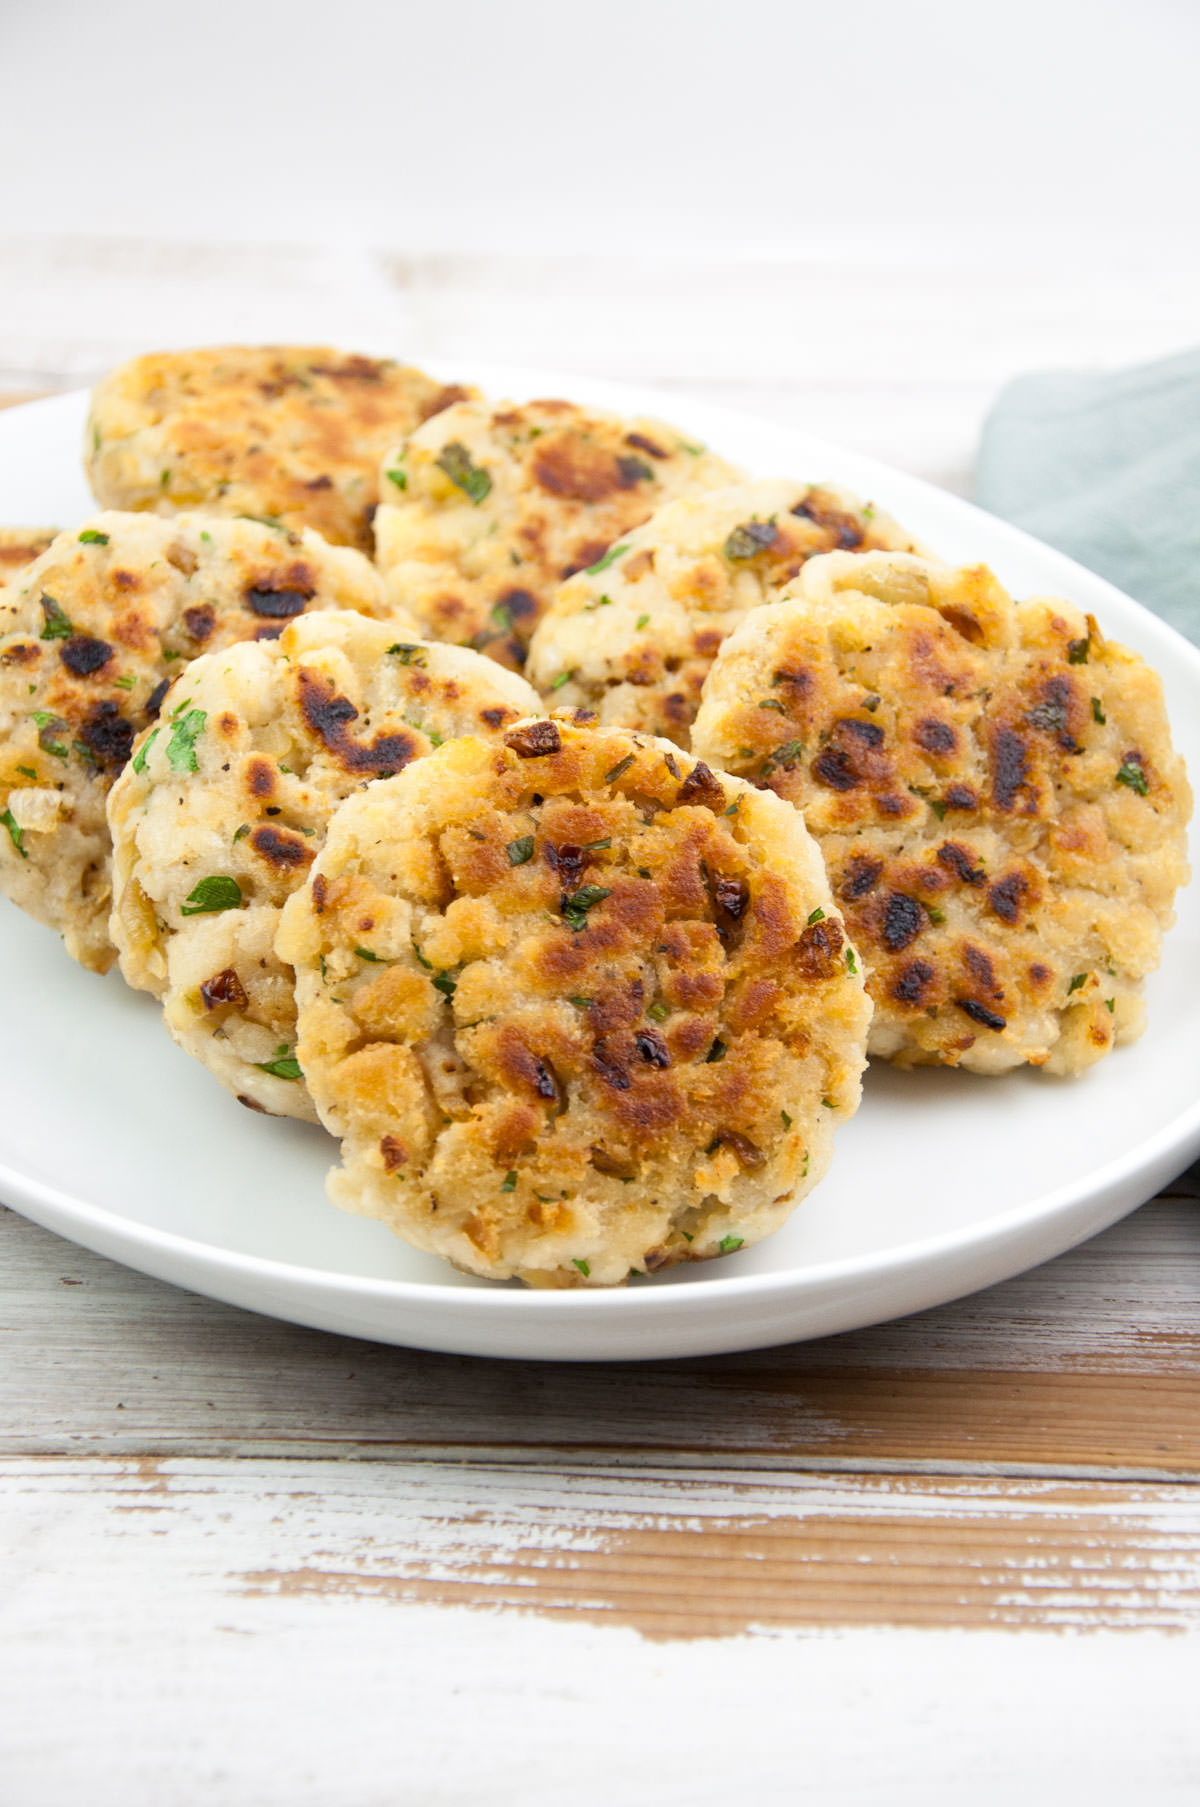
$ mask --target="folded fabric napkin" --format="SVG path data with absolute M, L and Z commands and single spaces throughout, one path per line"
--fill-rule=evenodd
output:
M 975 479 L 976 502 L 1074 557 L 1165 618 L 1196 643 L 1200 643 L 1200 349 L 1131 369 L 1108 374 L 1054 373 L 1023 376 L 1003 390 L 985 424 Z
M 985 424 L 975 476 L 974 499 L 982 506 L 1079 560 L 1167 620 L 1200 645 L 1200 353 L 1199 349 L 1114 374 L 1052 373 L 1020 377 L 1002 391 Z M 1167 1189 L 1200 1196 L 1199 1162 Z

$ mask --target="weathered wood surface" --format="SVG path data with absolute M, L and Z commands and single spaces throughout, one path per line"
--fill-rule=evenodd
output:
M 6 1212 L 0 1215 L 0 1322 L 5 1326 L 0 1374 L 0 1450 L 11 1453 L 332 1454 L 522 1460 L 734 1461 L 749 1467 L 840 1467 L 863 1473 L 883 1470 L 1200 1478 L 1200 1201 L 1162 1198 L 1092 1242 L 1025 1276 L 965 1300 L 888 1325 L 787 1348 L 701 1360 L 640 1364 L 503 1363 L 410 1351 L 339 1338 L 246 1314 L 128 1272 Z

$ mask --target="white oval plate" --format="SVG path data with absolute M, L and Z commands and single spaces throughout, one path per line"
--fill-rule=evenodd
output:
M 6 957 L 1 1042 L 0 1198 L 34 1220 L 139 1270 L 246 1308 L 337 1332 L 463 1354 L 562 1359 L 642 1358 L 725 1352 L 855 1328 L 961 1296 L 1055 1255 L 1134 1209 L 1200 1153 L 1200 895 L 1185 890 L 1162 970 L 1148 986 L 1148 1032 L 1073 1084 L 1021 1072 L 995 1081 L 955 1072 L 904 1073 L 873 1066 L 859 1115 L 841 1132 L 831 1174 L 775 1237 L 738 1255 L 608 1292 L 541 1293 L 469 1279 L 410 1249 L 377 1223 L 344 1215 L 326 1202 L 322 1180 L 336 1147 L 319 1129 L 249 1114 L 169 1041 L 152 1000 L 74 967 L 50 934 L 0 899 Z M 877 501 L 950 561 L 987 561 L 1016 593 L 1058 592 L 1096 615 L 1104 631 L 1134 647 L 1163 674 L 1175 737 L 1193 772 L 1200 772 L 1200 654 L 1164 623 L 1062 555 L 924 482 L 777 425 L 673 396 L 546 373 L 486 368 L 449 371 L 499 397 L 563 394 L 628 413 L 664 414 L 756 474 L 833 480 Z M 14 524 L 73 523 L 93 508 L 78 462 L 87 396 L 75 393 L 0 414 L 3 519 Z

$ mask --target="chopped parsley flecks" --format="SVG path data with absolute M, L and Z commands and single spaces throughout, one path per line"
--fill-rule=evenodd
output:
M 233 843 L 235 844 L 250 833 L 250 828 L 249 824 L 242 824 L 235 832 L 233 839 Z
M 1131 756 L 1122 763 L 1115 776 L 1115 782 L 1132 790 L 1140 796 L 1146 796 L 1150 787 L 1144 770 L 1139 760 Z
M 591 1008 L 593 1001 L 591 998 L 580 995 L 570 995 L 568 1001 L 573 1005 L 580 1008 Z
M 727 1051 L 727 1044 L 718 1036 L 713 1042 L 705 1058 L 705 1064 L 710 1064 L 718 1062 L 724 1058 Z
M 858 971 L 858 967 L 856 957 L 853 949 L 848 947 L 845 954 L 846 965 L 851 974 L 857 975 Z
M 478 506 L 488 495 L 492 488 L 492 479 L 484 468 L 474 463 L 467 447 L 459 441 L 453 441 L 443 447 L 434 462 L 458 489 L 462 491 L 474 505 Z
M 725 557 L 731 561 L 749 561 L 773 545 L 778 537 L 778 530 L 773 522 L 761 522 L 752 520 L 734 528 L 724 542 L 723 550 Z
M 1086 973 L 1080 973 L 1073 976 L 1070 981 L 1067 990 L 1068 997 L 1086 984 L 1089 975 Z
M 47 711 L 34 711 L 33 719 L 39 730 L 38 741 L 42 750 L 64 760 L 68 759 L 69 753 L 67 746 L 52 736 L 56 733 L 67 730 L 68 724 L 64 718 Z
M 579 1271 L 583 1277 L 588 1278 L 590 1275 L 590 1266 L 587 1260 L 579 1258 L 572 1258 L 572 1263 Z
M 646 1013 L 652 1019 L 659 1022 L 665 1021 L 669 1014 L 668 1008 L 660 1002 L 655 1002 L 648 1006 Z
M 240 885 L 234 878 L 224 875 L 211 875 L 198 882 L 181 907 L 181 915 L 186 916 L 208 913 L 216 913 L 242 907 L 243 895 Z
M 18 772 L 32 780 L 36 780 L 38 775 L 35 768 L 19 764 L 16 768 Z
M 604 775 L 604 783 L 613 783 L 629 769 L 635 762 L 635 754 L 628 754 Z
M 150 733 L 135 753 L 132 760 L 132 769 L 135 774 L 141 775 L 145 771 L 147 757 L 152 746 L 161 732 L 161 728 L 156 727 Z M 250 832 L 247 827 L 246 832 Z
M 585 575 L 598 575 L 607 569 L 621 556 L 629 549 L 628 543 L 622 543 L 610 547 L 596 563 L 586 569 Z
M 132 674 L 125 674 L 113 680 L 114 685 L 126 691 L 131 691 L 135 686 L 137 682 L 136 676 Z
M 531 835 L 516 838 L 507 845 L 507 854 L 510 865 L 514 867 L 524 864 L 532 859 L 534 848 L 534 839 Z
M 399 468 L 393 468 L 386 471 L 386 478 L 399 489 L 403 491 L 407 489 L 408 481 L 406 472 Z
M 1090 634 L 1084 638 L 1073 640 L 1068 643 L 1068 662 L 1073 665 L 1087 663 L 1090 649 Z
M 929 805 L 939 821 L 943 820 L 947 812 L 947 806 L 945 802 L 937 799 L 929 799 Z
M 45 641 L 70 638 L 75 630 L 69 618 L 54 598 L 43 591 L 40 601 L 44 619 L 44 626 L 39 638 Z
M 1091 699 L 1091 708 L 1093 719 L 1097 724 L 1106 725 L 1107 718 L 1101 704 L 1101 700 L 1097 697 L 1093 696 Z
M 441 992 L 447 1001 L 451 1001 L 455 994 L 457 982 L 455 978 L 447 972 L 436 972 L 431 981 L 434 988 Z
M 637 618 L 636 627 L 636 631 L 642 631 L 650 622 L 650 614 L 642 614 Z
M 78 543 L 105 545 L 109 544 L 109 536 L 101 531 L 93 529 L 84 529 L 78 535 Z
M 381 963 L 382 957 L 373 951 L 362 946 L 355 946 L 354 952 L 357 957 L 365 961 L 373 963 Z
M 167 759 L 172 771 L 181 774 L 199 771 L 199 764 L 196 749 L 196 741 L 206 726 L 207 712 L 199 709 L 190 709 L 175 720 L 167 747 Z
M 781 1110 L 780 1114 L 783 1126 L 786 1131 L 791 1129 L 793 1123 L 793 1119 L 786 1110 Z
M 779 745 L 765 758 L 760 769 L 760 775 L 765 775 L 777 767 L 790 765 L 798 759 L 803 751 L 803 742 L 797 738 Z
M 943 925 L 946 919 L 944 911 L 933 905 L 926 903 L 924 907 L 930 923 L 936 926 Z
M 500 1187 L 501 1192 L 513 1192 L 516 1188 L 518 1177 L 518 1173 L 514 1170 L 508 1170 Z
M 561 908 L 563 919 L 573 931 L 578 932 L 586 927 L 587 913 L 598 903 L 610 895 L 610 888 L 596 885 L 587 885 L 582 887 L 570 897 L 564 899 Z
M 6 829 L 13 846 L 22 859 L 28 859 L 28 853 L 23 844 L 23 831 L 16 821 L 10 809 L 6 808 L 0 815 L 0 821 Z
M 723 1237 L 718 1244 L 719 1251 L 723 1254 L 734 1252 L 744 1246 L 744 1239 L 731 1234 Z
M 809 915 L 807 919 L 808 926 L 812 926 L 824 919 L 825 915 L 824 909 L 818 906 Z
M 427 649 L 420 644 L 395 643 L 387 649 L 388 655 L 398 657 L 400 664 L 406 666 L 425 667 L 427 663 Z
M 570 682 L 575 675 L 573 670 L 565 670 L 556 676 L 549 686 L 549 691 L 554 692 L 560 689 Z
M 1111 1015 L 1115 1012 L 1115 998 L 1110 998 L 1105 1000 L 1105 1005 Z
M 823 1106 L 824 1107 L 832 1110 L 836 1108 L 835 1102 L 827 1096 L 823 1096 L 821 1101 Z
M 257 1068 L 272 1076 L 285 1080 L 298 1081 L 303 1078 L 302 1070 L 293 1053 L 289 1051 L 287 1043 L 280 1044 L 271 1060 L 259 1063 L 253 1063 Z
M 610 849 L 612 845 L 612 841 L 611 837 L 606 837 L 582 844 L 583 851 L 597 851 Z
M 782 714 L 787 713 L 783 703 L 777 699 L 762 699 L 757 703 L 757 707 L 761 710 L 773 710 Z
M 741 795 L 737 795 L 723 813 L 725 817 L 732 817 L 738 814 L 741 805 L 742 799 Z

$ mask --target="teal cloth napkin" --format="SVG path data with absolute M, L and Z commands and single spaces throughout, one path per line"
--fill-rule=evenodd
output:
M 1021 376 L 1002 391 L 984 425 L 973 496 L 980 505 L 1063 551 L 1111 581 L 1200 645 L 1200 354 L 1200 349 L 1111 374 L 1052 373 Z M 1168 1189 L 1200 1196 L 1199 1162 Z
M 1110 580 L 1200 645 L 1200 349 L 1113 374 L 1052 373 L 1023 376 L 1003 390 L 984 426 L 975 479 L 975 501 L 1061 550 Z

